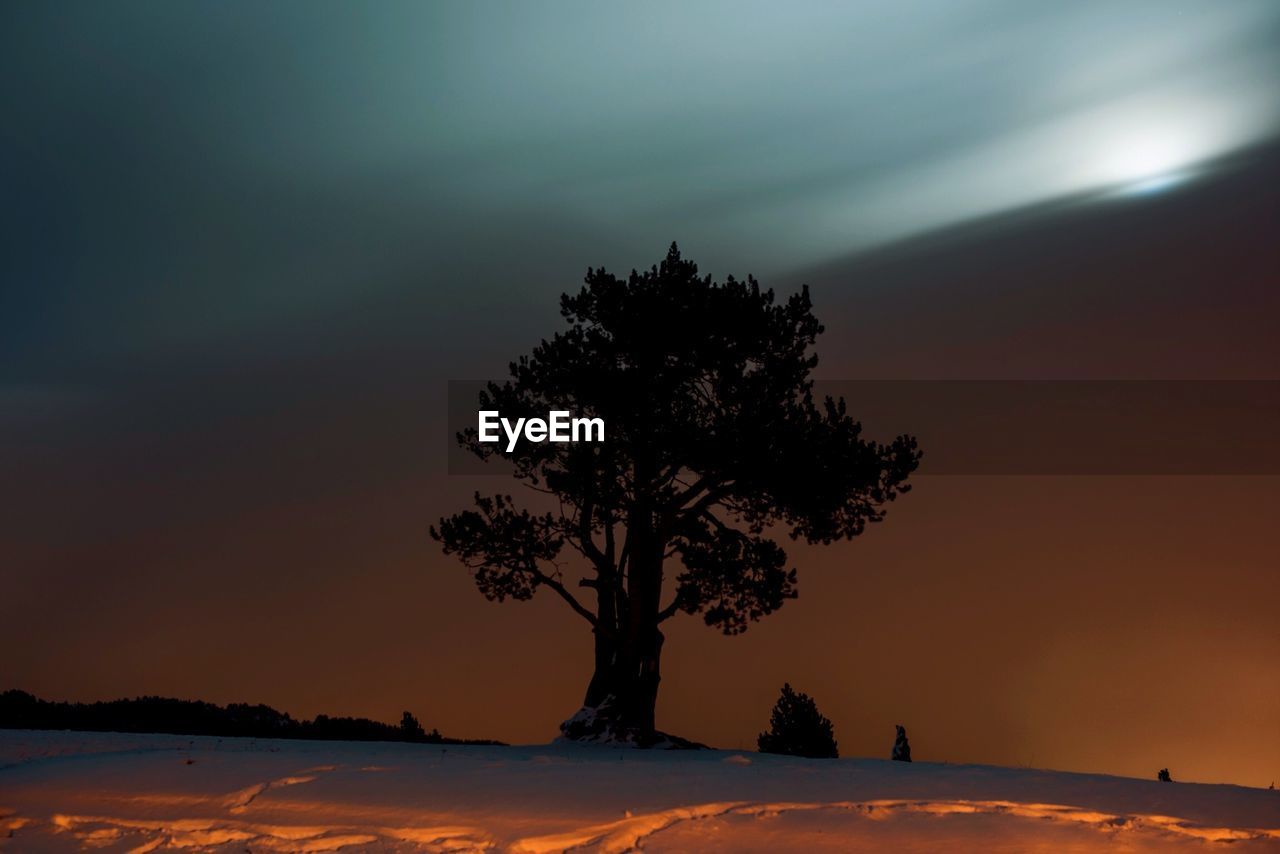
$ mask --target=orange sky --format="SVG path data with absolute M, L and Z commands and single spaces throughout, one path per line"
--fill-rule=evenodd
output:
M 908 726 L 917 759 L 1026 765 L 1149 776 L 1166 765 L 1180 778 L 1267 786 L 1280 761 L 1280 633 L 1273 609 L 1280 595 L 1271 525 L 1280 479 L 1193 477 L 928 477 L 892 510 L 889 520 L 852 544 L 794 551 L 801 573 L 800 598 L 741 637 L 725 639 L 688 617 L 669 622 L 659 723 L 672 731 L 727 747 L 751 747 L 783 680 L 813 695 L 833 722 L 844 755 L 886 755 L 896 722 Z M 544 742 L 577 702 L 590 671 L 586 626 L 553 598 L 501 605 L 484 602 L 460 567 L 435 553 L 413 522 L 432 510 L 408 485 L 360 498 L 319 498 L 257 518 L 240 518 L 239 561 L 229 566 L 221 549 L 192 557 L 182 541 L 120 541 L 91 556 L 101 566 L 141 553 L 126 583 L 104 574 L 76 584 L 49 578 L 9 599 L 29 604 L 4 622 L 8 681 L 42 695 L 79 700 L 146 693 L 265 702 L 298 714 L 361 714 L 392 720 L 406 707 L 449 734 Z M 281 566 L 350 566 L 344 573 L 280 573 Z M 458 501 L 481 479 L 455 478 Z M 52 639 L 36 647 L 20 645 L 22 637 Z M 281 523 L 296 535 L 281 543 Z

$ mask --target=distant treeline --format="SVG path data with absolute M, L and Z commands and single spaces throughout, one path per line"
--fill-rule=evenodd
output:
M 71 730 L 134 733 L 155 733 L 233 737 L 406 742 L 436 744 L 503 744 L 492 740 L 447 738 L 434 729 L 427 733 L 413 715 L 406 710 L 398 726 L 363 718 L 318 716 L 311 720 L 299 720 L 266 705 L 230 704 L 225 707 L 205 702 L 149 696 L 87 704 L 46 701 L 19 690 L 0 692 L 0 729 Z

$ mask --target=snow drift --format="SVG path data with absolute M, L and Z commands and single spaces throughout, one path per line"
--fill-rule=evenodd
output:
M 1225 785 L 1185 784 L 1023 769 L 867 760 L 820 760 L 718 751 L 640 751 L 568 744 L 512 747 L 266 740 L 97 733 L 2 731 L 0 735 L 0 849 L 26 852 L 77 850 L 326 851 L 346 850 L 550 852 L 559 851 L 844 851 L 861 848 L 903 851 L 1092 851 L 1106 845 L 1129 851 L 1280 851 L 1280 792 Z

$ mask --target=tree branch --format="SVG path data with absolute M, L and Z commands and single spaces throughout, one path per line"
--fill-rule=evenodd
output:
M 594 541 L 592 534 L 591 516 L 594 512 L 594 504 L 589 501 L 579 509 L 579 516 L 578 523 L 579 527 L 578 536 L 583 552 L 596 566 L 598 570 L 603 570 L 607 562 L 604 555 Z
M 531 570 L 538 579 L 539 583 L 548 586 L 560 595 L 570 606 L 576 612 L 589 622 L 595 629 L 600 629 L 599 621 L 593 613 L 582 605 L 565 587 L 560 581 L 538 570 Z
M 667 509 L 676 510 L 682 509 L 687 502 L 703 492 L 711 488 L 716 485 L 716 480 L 709 475 L 704 475 L 696 481 L 684 491 L 673 497 Z

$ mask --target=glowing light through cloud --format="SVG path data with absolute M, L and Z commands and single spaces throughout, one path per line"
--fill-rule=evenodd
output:
M 1193 169 L 1156 175 L 1122 186 L 1116 193 L 1122 196 L 1145 196 L 1158 194 L 1178 187 L 1193 179 L 1197 174 Z
M 1098 146 L 1095 176 L 1089 178 L 1090 182 L 1110 188 L 1109 196 L 1156 195 L 1181 186 L 1197 177 L 1207 162 L 1230 153 L 1263 133 L 1265 129 L 1252 126 L 1251 110 L 1231 109 L 1199 99 L 1188 99 L 1184 102 L 1158 103 L 1145 111 L 1137 110 L 1135 116 L 1106 120 L 1097 133 Z
M 1123 136 L 1108 145 L 1103 158 L 1103 169 L 1108 173 L 1113 174 L 1116 181 L 1144 181 L 1174 172 L 1185 166 L 1195 158 L 1194 145 L 1190 144 L 1184 135 L 1166 131 L 1149 131 L 1127 136 Z
M 1188 86 L 1112 99 L 1092 108 L 1069 112 L 1035 125 L 1007 131 L 970 149 L 898 170 L 874 182 L 832 188 L 826 198 L 809 209 L 822 211 L 823 222 L 812 231 L 830 244 L 853 241 L 855 250 L 982 217 L 1059 200 L 1085 201 L 1158 194 L 1186 185 L 1217 161 L 1266 138 L 1274 129 L 1278 110 L 1261 89 L 1240 89 L 1227 98 L 1202 87 Z

